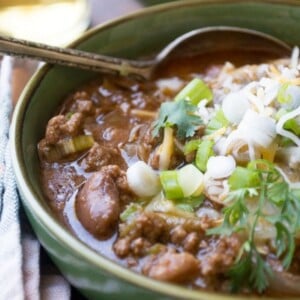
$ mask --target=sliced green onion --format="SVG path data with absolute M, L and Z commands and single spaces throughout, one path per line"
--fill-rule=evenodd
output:
M 188 164 L 180 169 L 178 172 L 177 180 L 182 190 L 184 197 L 197 196 L 199 196 L 202 192 L 204 188 L 204 177 L 202 172 L 192 164 Z
M 300 134 L 300 122 L 299 118 L 295 117 L 297 118 L 290 119 L 287 121 L 285 123 L 283 127 L 285 129 L 291 131 L 297 135 L 298 137 Z
M 168 199 L 174 199 L 183 198 L 184 196 L 181 186 L 179 185 L 178 178 L 178 171 L 174 170 L 169 170 L 165 171 L 160 172 L 160 179 L 165 195 Z
M 94 140 L 92 136 L 90 135 L 80 135 L 75 137 L 62 140 L 57 145 L 59 148 L 63 156 L 65 156 L 83 151 L 89 149 L 94 144 Z
M 184 147 L 183 151 L 185 155 L 186 155 L 196 150 L 197 150 L 198 147 L 201 142 L 201 140 L 199 139 L 195 140 L 192 140 L 188 142 L 184 145 Z
M 278 92 L 277 99 L 279 103 L 284 104 L 290 103 L 292 100 L 292 96 L 287 92 L 287 88 L 288 90 L 290 84 L 288 83 L 283 83 Z
M 237 167 L 229 178 L 228 182 L 231 190 L 239 190 L 237 189 L 256 187 L 260 185 L 260 179 L 259 174 L 257 171 L 246 168 L 241 167 Z
M 190 101 L 193 105 L 197 105 L 201 100 L 206 99 L 209 103 L 213 98 L 213 94 L 211 90 L 201 79 L 195 78 L 190 82 L 179 92 L 175 98 L 175 101 L 184 100 Z
M 217 111 L 215 115 L 208 123 L 207 127 L 205 131 L 205 134 L 211 134 L 217 130 L 218 130 L 229 125 L 229 121 L 226 118 L 222 110 L 221 109 Z
M 49 161 L 57 161 L 66 157 L 72 154 L 79 153 L 86 150 L 90 149 L 93 146 L 94 142 L 93 136 L 89 135 L 80 135 L 78 136 L 64 139 L 58 142 L 57 144 L 49 146 L 49 147 L 48 151 L 44 151 L 45 158 Z
M 214 143 L 212 140 L 203 140 L 199 145 L 196 154 L 195 163 L 197 167 L 197 168 L 203 172 L 205 172 L 207 168 L 207 163 L 209 158 L 214 155 L 213 147 Z
M 132 191 L 138 196 L 143 198 L 146 197 L 151 197 L 157 194 L 161 189 L 159 180 L 158 176 L 154 170 L 148 165 L 143 161 L 137 161 L 128 168 L 126 172 L 127 179 L 128 185 Z

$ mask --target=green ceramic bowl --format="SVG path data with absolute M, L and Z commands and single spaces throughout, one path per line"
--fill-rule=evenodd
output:
M 197 291 L 193 291 L 177 286 L 155 281 L 127 270 L 93 251 L 68 232 L 60 223 L 56 221 L 43 196 L 39 178 L 39 165 L 36 145 L 43 135 L 47 121 L 55 112 L 66 95 L 80 85 L 96 75 L 92 73 L 63 67 L 47 65 L 37 72 L 25 89 L 16 107 L 12 123 L 11 133 L 13 164 L 19 189 L 26 212 L 33 227 L 40 241 L 58 267 L 68 280 L 86 296 L 90 299 L 179 299 L 246 299 L 250 298 Z M 286 0 L 278 1 L 224 1 L 178 1 L 149 8 L 132 15 L 111 22 L 94 29 L 85 34 L 72 45 L 77 48 L 93 52 L 131 58 L 147 55 L 161 48 L 172 39 L 183 33 L 196 28 L 213 25 L 229 25 L 240 26 L 260 30 L 278 37 L 291 44 L 300 44 L 300 2 Z

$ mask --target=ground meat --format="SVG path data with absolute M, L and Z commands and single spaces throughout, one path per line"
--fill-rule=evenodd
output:
M 200 263 L 194 256 L 190 254 L 185 252 L 179 253 L 171 253 L 167 252 L 162 254 L 158 254 L 154 259 L 150 259 L 144 266 L 143 273 L 148 276 L 158 280 L 179 283 L 186 282 L 196 277 L 199 273 L 199 267 Z
M 66 119 L 68 120 L 61 126 L 62 133 L 66 134 L 64 135 L 74 136 L 78 135 L 81 123 L 83 119 L 83 115 L 81 113 L 77 112 L 69 116 L 71 117 Z
M 135 196 L 132 193 L 131 189 L 130 189 L 128 184 L 126 172 L 122 170 L 119 166 L 115 165 L 109 165 L 102 168 L 101 171 L 112 177 L 117 188 L 119 192 L 120 201 L 123 206 L 134 200 L 135 200 Z
M 46 130 L 45 138 L 46 144 L 55 144 L 61 139 L 72 136 L 75 136 L 79 134 L 79 132 L 82 120 L 82 114 L 80 113 L 75 113 L 69 118 L 63 115 L 59 115 L 52 118 L 48 123 Z
M 166 221 L 157 214 L 152 212 L 142 212 L 133 220 L 128 223 L 121 223 L 119 227 L 119 238 L 114 245 L 114 250 L 117 256 L 123 258 L 129 255 L 142 257 L 146 255 L 151 247 L 159 243 L 167 242 L 169 239 L 169 232 L 170 228 Z
M 88 114 L 93 112 L 93 105 L 92 101 L 88 100 L 78 100 L 75 102 L 75 106 L 74 110 L 83 113 Z
M 191 232 L 193 233 L 188 234 L 184 240 L 183 243 L 183 247 L 185 251 L 192 253 L 194 253 L 194 254 L 198 252 L 200 239 L 199 234 L 195 232 Z
M 118 222 L 120 211 L 119 192 L 112 176 L 111 176 L 106 172 L 100 171 L 93 174 L 87 181 L 79 193 L 76 199 L 76 213 L 81 223 L 91 234 L 100 239 L 107 239 L 114 233 Z
M 66 121 L 66 117 L 63 115 L 59 115 L 50 119 L 47 126 L 45 136 L 44 142 L 45 140 L 46 144 L 54 144 L 58 142 L 61 136 L 61 127 Z
M 117 240 L 113 246 L 113 249 L 116 255 L 121 258 L 127 257 L 130 253 L 130 248 L 131 238 L 129 237 L 125 237 Z
M 99 171 L 102 167 L 113 164 L 117 164 L 121 167 L 120 168 L 124 169 L 126 168 L 126 164 L 123 159 L 120 153 L 119 149 L 109 147 L 101 145 L 101 146 L 97 143 L 95 143 L 81 163 L 81 167 L 87 172 Z
M 199 249 L 199 245 L 201 240 L 205 237 L 205 232 L 203 231 L 202 224 L 201 222 L 192 222 L 188 220 L 187 219 L 184 223 L 173 228 L 170 233 L 170 238 L 171 242 L 179 246 L 183 247 L 184 250 L 191 253 L 197 253 Z
M 180 245 L 186 237 L 188 233 L 187 232 L 183 227 L 182 225 L 179 225 L 172 229 L 171 234 L 171 242 L 175 244 Z
M 228 237 L 220 237 L 219 239 L 208 244 L 207 243 L 203 244 L 205 250 L 205 254 L 201 256 L 201 273 L 205 276 L 209 276 L 224 273 L 229 267 L 233 265 L 241 247 L 241 242 L 237 236 L 232 236 Z
M 139 237 L 139 238 L 136 239 L 132 241 L 130 245 L 132 252 L 134 256 L 142 257 L 146 255 L 148 249 L 150 248 L 151 244 L 147 239 Z
M 147 161 L 148 161 L 150 155 L 156 145 L 158 145 L 160 139 L 158 137 L 154 137 L 152 132 L 153 128 L 152 129 L 151 123 L 146 123 L 146 124 L 134 126 L 130 132 L 129 140 L 130 144 L 128 145 L 134 145 L 135 151 L 140 160 Z
M 168 230 L 169 232 L 169 227 L 166 221 L 161 217 L 157 214 L 152 212 L 143 212 L 137 216 L 133 223 L 129 224 L 123 224 L 120 228 L 120 235 L 124 234 L 124 233 L 132 238 L 132 240 L 142 236 L 152 243 L 155 243 L 163 240 L 167 240 L 169 235 Z M 128 232 L 128 225 L 130 229 Z

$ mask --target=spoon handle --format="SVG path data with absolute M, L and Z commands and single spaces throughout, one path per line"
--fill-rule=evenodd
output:
M 112 57 L 106 56 L 69 48 L 61 48 L 33 42 L 0 35 L 0 53 L 12 56 L 16 56 L 29 58 L 44 61 L 49 63 L 61 65 L 106 73 L 126 75 L 135 75 L 144 78 L 148 78 L 150 74 L 151 70 L 152 61 L 137 61 Z

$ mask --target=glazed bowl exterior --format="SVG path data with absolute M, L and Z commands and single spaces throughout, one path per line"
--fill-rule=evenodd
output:
M 63 99 L 72 91 L 95 76 L 94 73 L 64 67 L 45 65 L 33 77 L 23 92 L 15 109 L 10 133 L 11 137 L 13 164 L 18 187 L 26 213 L 38 238 L 55 263 L 71 284 L 80 290 L 88 299 L 131 299 L 155 299 L 159 300 L 168 299 L 199 299 L 204 300 L 249 299 L 249 296 L 226 295 L 201 291 L 193 291 L 182 287 L 156 281 L 135 273 L 122 267 L 100 255 L 85 245 L 67 231 L 54 217 L 44 198 L 40 183 L 39 166 L 37 150 L 37 143 L 43 136 L 47 122 L 56 112 Z M 239 26 L 259 30 L 275 36 L 292 45 L 300 45 L 300 1 L 232 1 L 176 1 L 148 8 L 131 15 L 109 22 L 89 31 L 75 42 L 72 47 L 97 53 L 129 58 L 134 58 L 149 55 L 160 49 L 177 36 L 190 30 L 206 26 L 220 25 Z

